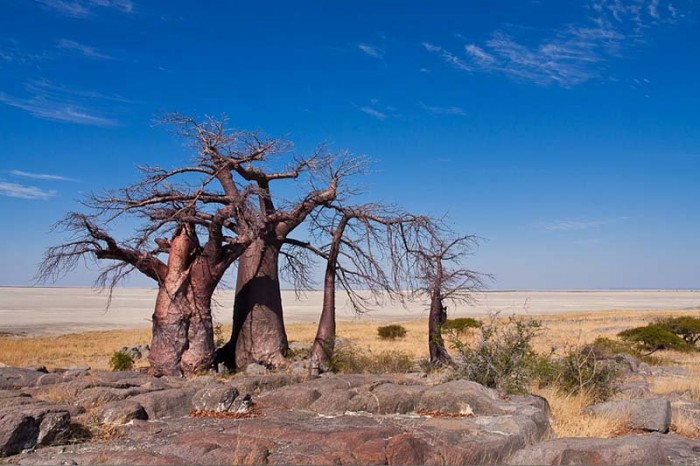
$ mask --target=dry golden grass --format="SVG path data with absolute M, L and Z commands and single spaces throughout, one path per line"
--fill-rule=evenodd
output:
M 108 369 L 111 355 L 123 346 L 131 346 L 150 342 L 150 327 L 124 330 L 95 331 L 48 337 L 24 337 L 0 336 L 0 362 L 13 366 L 23 366 L 41 364 L 51 367 L 63 367 L 71 365 L 88 365 L 97 369 Z M 599 336 L 613 337 L 621 330 L 645 324 L 661 317 L 684 315 L 700 316 L 700 310 L 671 311 L 600 311 L 585 313 L 567 313 L 528 316 L 542 321 L 544 329 L 534 342 L 535 348 L 544 354 L 552 348 L 562 349 L 569 346 L 589 343 Z M 391 322 L 364 320 L 338 322 L 337 329 L 338 337 L 352 342 L 356 347 L 376 352 L 391 350 L 403 352 L 417 358 L 427 357 L 427 322 L 425 318 L 405 321 Z M 295 323 L 286 325 L 289 340 L 311 344 L 316 333 L 316 323 Z M 391 323 L 403 325 L 407 330 L 407 337 L 393 341 L 381 340 L 377 335 L 377 327 Z M 666 357 L 687 367 L 700 367 L 700 354 L 675 353 Z M 221 333 L 226 339 L 231 331 L 231 325 L 223 325 Z M 145 365 L 147 361 L 141 360 L 136 365 Z
M 587 437 L 610 438 L 624 433 L 627 420 L 627 416 L 613 417 L 596 416 L 584 413 L 583 409 L 591 404 L 591 397 L 584 393 L 576 395 L 564 394 L 552 388 L 534 388 L 532 392 L 545 398 L 549 401 L 552 412 L 552 428 L 557 437 Z
M 13 366 L 21 366 L 42 364 L 48 367 L 63 367 L 71 365 L 87 365 L 99 369 L 107 369 L 110 356 L 123 346 L 132 346 L 149 342 L 150 328 L 139 329 L 90 332 L 52 337 L 22 337 L 0 336 L 0 362 Z M 613 311 L 582 313 L 569 313 L 527 316 L 542 321 L 544 329 L 534 342 L 536 349 L 541 352 L 549 352 L 551 348 L 564 349 L 593 342 L 599 336 L 613 337 L 622 330 L 646 324 L 662 317 L 689 315 L 700 317 L 699 310 L 677 311 Z M 610 437 L 624 433 L 625 418 L 612 419 L 584 414 L 582 410 L 592 401 L 585 395 L 566 395 L 551 389 L 538 389 L 532 391 L 550 400 L 553 416 L 553 429 L 558 436 L 589 437 Z M 366 320 L 337 323 L 338 337 L 350 342 L 357 348 L 374 352 L 399 351 L 416 358 L 425 358 L 427 354 L 427 321 L 417 320 L 390 322 L 402 325 L 408 330 L 405 338 L 391 341 L 379 339 L 376 327 L 389 323 Z M 700 387 L 697 383 L 700 372 L 700 353 L 659 352 L 657 357 L 665 363 L 690 369 L 690 377 L 660 377 L 653 380 L 652 391 L 661 394 L 689 389 L 694 400 L 700 401 Z M 286 326 L 289 340 L 312 344 L 317 325 L 311 323 L 297 323 Z M 690 419 L 676 417 L 671 428 L 679 434 L 695 438 L 700 437 L 698 426 Z M 49 401 L 61 401 L 65 394 L 48 392 Z M 222 325 L 219 336 L 227 338 L 231 330 L 230 325 Z M 142 367 L 148 363 L 142 359 L 136 363 Z
M 696 439 L 700 438 L 700 426 L 695 419 L 682 411 L 678 413 L 675 413 L 672 419 L 671 431 L 683 436 Z
M 72 365 L 87 365 L 94 368 L 103 369 L 109 369 L 108 361 L 112 354 L 123 346 L 131 346 L 148 342 L 150 338 L 150 328 L 141 328 L 139 329 L 103 331 L 99 331 L 44 337 L 22 337 L 4 336 L 0 337 L 0 362 L 13 366 L 44 365 L 48 367 L 64 367 Z M 145 361 L 139 361 L 138 364 L 145 364 Z

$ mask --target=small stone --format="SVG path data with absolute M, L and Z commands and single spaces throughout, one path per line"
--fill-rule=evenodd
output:
M 266 367 L 260 364 L 255 363 L 251 363 L 246 366 L 245 373 L 245 375 L 250 376 L 254 376 L 263 375 L 267 374 L 268 371 Z

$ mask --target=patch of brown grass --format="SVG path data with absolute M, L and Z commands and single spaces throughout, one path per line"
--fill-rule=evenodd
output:
M 596 416 L 582 411 L 591 404 L 592 398 L 586 393 L 571 395 L 565 394 L 552 388 L 536 389 L 531 391 L 549 401 L 552 412 L 552 421 L 551 425 L 557 437 L 586 437 L 609 438 L 626 433 L 627 416 L 613 417 Z
M 672 423 L 670 429 L 671 431 L 683 436 L 696 439 L 700 439 L 700 426 L 694 418 L 685 412 L 682 411 L 674 414 L 672 418 Z

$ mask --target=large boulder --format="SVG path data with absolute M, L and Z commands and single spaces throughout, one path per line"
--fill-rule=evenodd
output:
M 517 451 L 508 460 L 508 464 L 515 465 L 578 465 L 582 464 L 599 465 L 636 465 L 659 464 L 690 465 L 700 464 L 700 442 L 672 434 L 664 435 L 657 433 L 643 435 L 626 436 L 610 439 L 586 438 L 565 438 L 547 441 Z
M 68 411 L 48 406 L 41 406 L 37 404 L 22 406 L 11 411 L 5 410 L 0 413 L 0 456 L 5 456 L 15 454 L 27 449 L 60 443 L 66 439 L 70 432 L 70 415 Z
M 586 409 L 586 412 L 595 415 L 622 419 L 626 420 L 626 426 L 630 429 L 636 429 L 654 432 L 668 433 L 670 427 L 672 414 L 670 401 L 665 398 L 656 398 L 652 399 L 636 399 L 606 402 L 594 405 Z

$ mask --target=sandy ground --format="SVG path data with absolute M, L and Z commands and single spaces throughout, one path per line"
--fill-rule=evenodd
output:
M 111 306 L 106 310 L 107 294 L 87 288 L 0 287 L 0 333 L 25 335 L 60 334 L 90 330 L 148 327 L 156 294 L 155 289 L 127 288 L 115 289 Z M 499 311 L 507 315 L 514 313 L 534 315 L 567 312 L 618 310 L 700 309 L 700 291 L 652 290 L 634 291 L 489 291 L 475 294 L 475 303 L 471 305 L 449 306 L 450 316 L 484 315 L 492 311 Z M 415 303 L 406 307 L 390 303 L 362 316 L 355 315 L 343 296 L 338 299 L 338 320 L 358 319 L 384 322 L 420 319 L 426 316 L 425 304 Z M 298 301 L 292 291 L 283 291 L 286 322 L 316 322 L 320 311 L 322 296 L 321 292 L 311 292 Z M 234 291 L 226 290 L 217 294 L 217 304 L 214 310 L 215 319 L 220 322 L 230 322 Z

